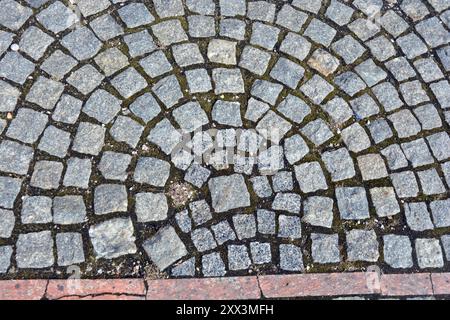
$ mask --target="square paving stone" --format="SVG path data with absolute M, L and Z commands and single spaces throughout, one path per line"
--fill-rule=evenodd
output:
M 163 119 L 151 130 L 149 135 L 147 139 L 151 142 L 155 144 L 160 147 L 163 152 L 169 155 L 177 146 L 182 140 L 181 133 L 175 129 L 168 119 Z
M 60 80 L 68 73 L 78 64 L 77 60 L 59 50 L 56 50 L 41 64 L 40 69 L 44 71 L 50 75 L 56 80 Z
M 402 83 L 400 86 L 400 91 L 405 101 L 408 106 L 414 106 L 419 104 L 423 102 L 429 101 L 429 98 L 427 94 L 423 88 L 421 83 L 418 81 L 412 81 L 410 82 Z
M 300 217 L 294 216 L 283 215 L 279 215 L 278 220 L 278 232 L 277 236 L 281 238 L 288 238 L 292 240 L 301 238 L 302 234 L 301 229 L 301 222 Z
M 189 70 L 185 71 L 186 80 L 187 80 L 189 88 L 189 90 L 191 94 L 200 93 L 205 93 L 211 91 L 212 89 L 211 79 L 206 69 L 197 69 L 193 70 Z
M 307 193 L 314 192 L 320 190 L 327 190 L 328 186 L 321 167 L 318 162 L 308 162 L 310 163 L 305 163 L 295 166 L 295 172 L 296 178 L 300 186 L 301 191 Z
M 48 126 L 44 133 L 37 148 L 51 155 L 61 158 L 65 157 L 71 141 L 70 133 L 52 126 Z
M 217 69 L 213 69 L 212 73 L 212 77 L 215 84 L 215 94 L 230 93 L 244 93 L 245 89 L 244 81 L 242 75 L 241 70 L 237 69 L 231 69 L 219 68 Z
M 210 62 L 229 65 L 237 65 L 236 50 L 236 42 L 225 40 L 217 39 L 213 39 L 209 42 L 207 55 Z
M 407 22 L 403 19 L 393 10 L 389 10 L 380 18 L 380 22 L 382 27 L 390 34 L 395 37 L 397 37 L 403 33 L 408 27 L 408 26 Z
M 311 48 L 311 43 L 303 37 L 295 33 L 290 32 L 286 36 L 282 42 L 280 46 L 280 51 L 293 57 L 299 60 L 305 59 L 309 52 Z
M 227 242 L 228 241 L 232 241 L 236 239 L 236 237 L 235 233 L 228 222 L 229 221 L 222 221 L 212 226 L 211 228 L 214 234 L 216 240 L 219 245 L 221 245 Z
M 6 82 L 0 80 L 0 112 L 11 112 L 15 110 L 20 94 L 20 91 Z
M 100 215 L 116 212 L 126 212 L 128 207 L 128 196 L 127 192 L 126 187 L 122 185 L 110 184 L 105 184 L 96 187 L 94 194 L 94 206 L 95 214 Z
M 414 67 L 416 68 L 423 79 L 426 83 L 432 82 L 436 80 L 443 79 L 444 75 L 436 62 L 431 58 L 423 58 L 425 59 L 420 59 L 414 62 Z
M 54 38 L 48 35 L 37 27 L 31 26 L 23 33 L 21 39 L 19 43 L 20 50 L 28 55 L 35 60 L 39 60 L 44 54 L 48 47 L 54 42 Z
M 111 83 L 114 87 L 125 99 L 129 98 L 137 93 L 143 89 L 147 87 L 147 82 L 134 68 L 130 67 L 112 79 Z
M 295 32 L 299 32 L 306 21 L 308 17 L 308 15 L 301 11 L 294 9 L 290 4 L 285 4 L 277 14 L 276 24 Z
M 308 61 L 308 65 L 318 71 L 325 76 L 328 76 L 336 71 L 340 64 L 338 59 L 331 54 L 327 51 L 320 48 L 315 50 L 311 56 Z
M 392 137 L 393 133 L 387 121 L 383 119 L 376 119 L 367 126 L 370 132 L 372 138 L 376 144 L 380 143 Z
M 370 189 L 370 191 L 372 202 L 375 207 L 376 212 L 379 217 L 384 217 L 396 215 L 400 212 L 400 207 L 395 195 L 394 189 L 391 187 L 379 187 Z
M 444 27 L 437 17 L 432 17 L 422 21 L 416 24 L 415 28 L 419 33 L 425 40 L 428 45 L 433 48 L 437 47 L 441 45 L 448 44 L 450 41 L 450 35 L 448 31 Z
M 214 17 L 211 17 L 199 15 L 192 15 L 188 17 L 188 21 L 189 35 L 194 38 L 206 38 L 215 36 L 216 33 L 215 28 L 215 21 Z
M 295 89 L 300 81 L 303 77 L 305 71 L 303 67 L 289 60 L 284 58 L 280 58 L 270 72 L 270 76 L 274 79 L 279 81 L 289 87 Z
M 250 40 L 250 44 L 258 46 L 268 50 L 272 50 L 278 41 L 280 31 L 278 28 L 261 23 L 255 22 L 252 26 L 252 31 Z
M 78 224 L 85 222 L 87 220 L 86 213 L 86 207 L 82 196 L 73 195 L 73 196 L 68 195 L 68 196 L 55 197 L 53 201 L 53 208 L 54 220 L 53 218 L 55 224 L 65 225 Z
M 15 217 L 13 211 L 9 210 L 0 209 L 0 220 L 2 221 L 2 225 L 0 227 L 0 238 L 4 238 L 6 239 L 11 237 L 14 228 L 15 222 Z
M 82 122 L 79 126 L 76 134 L 74 140 L 72 148 L 73 150 L 78 152 L 95 156 L 99 154 L 103 147 L 104 143 L 106 129 L 99 125 L 94 124 L 87 122 Z
M 130 164 L 132 159 L 131 155 L 120 153 L 108 151 L 104 152 L 98 165 L 98 169 L 99 169 L 103 177 L 110 180 L 116 180 L 125 181 L 128 176 L 127 170 Z
M 210 0 L 187 0 L 186 3 L 187 8 L 191 11 L 199 14 L 208 15 L 214 15 L 215 11 L 215 5 L 214 1 Z
M 372 54 L 377 60 L 382 62 L 388 59 L 396 54 L 396 50 L 392 44 L 387 38 L 383 36 L 379 36 L 367 42 L 366 43 L 366 44 L 369 48 Z
M 183 99 L 183 94 L 181 90 L 179 82 L 175 76 L 171 75 L 164 78 L 160 80 L 154 85 L 152 89 L 158 98 L 158 99 L 162 101 L 166 108 L 170 108 L 174 106 L 182 97 Z
M 449 91 L 450 89 L 450 85 L 448 81 L 444 80 L 439 82 L 431 84 L 430 87 L 433 93 L 436 97 L 441 107 L 442 108 L 446 109 L 450 108 L 450 95 Z M 428 99 L 423 96 L 422 99 L 423 101 L 427 101 Z
M 67 266 L 75 264 L 83 263 L 85 260 L 83 245 L 83 241 L 81 233 L 58 233 L 56 236 L 56 245 L 58 258 L 57 261 L 59 266 Z
M 23 6 L 19 3 L 15 1 L 11 0 L 1 0 L 2 13 L 0 15 L 0 24 L 3 26 L 15 31 L 21 28 L 24 23 L 29 19 L 33 12 L 30 8 Z
M 168 72 L 172 71 L 172 67 L 163 51 L 157 51 L 154 52 L 148 56 L 139 61 L 140 64 L 144 70 L 150 77 L 155 78 L 159 76 Z
M 292 172 L 282 171 L 280 171 L 274 175 L 272 179 L 273 187 L 274 191 L 277 192 L 288 191 L 292 191 L 293 187 L 293 183 Z
M 131 57 L 135 57 L 144 55 L 144 54 L 152 52 L 157 49 L 157 45 L 155 43 L 153 39 L 147 31 L 144 30 L 139 32 L 128 34 L 123 37 L 125 42 L 126 43 Z
M 214 104 L 212 111 L 212 120 L 220 124 L 229 126 L 238 127 L 242 126 L 241 112 L 240 107 L 240 102 L 231 102 L 219 100 Z
M 293 0 L 292 5 L 302 10 L 317 14 L 321 8 L 322 6 L 322 0 Z
M 405 203 L 404 208 L 406 220 L 407 224 L 411 230 L 417 231 L 421 232 L 427 230 L 433 230 L 434 226 L 429 213 L 427 206 L 425 202 L 413 202 L 409 203 Z
M 269 62 L 271 58 L 271 54 L 265 51 L 259 49 L 252 46 L 245 46 L 242 52 L 240 61 L 239 66 L 250 71 L 251 72 L 256 74 L 260 76 L 264 74 L 268 68 Z
M 107 41 L 114 38 L 124 34 L 123 28 L 118 23 L 115 18 L 108 14 L 105 14 L 99 17 L 98 17 L 91 21 L 89 25 L 93 30 L 100 40 Z
M 85 65 L 71 74 L 67 81 L 71 85 L 77 89 L 80 92 L 85 95 L 89 94 L 91 92 L 98 87 L 104 78 L 104 76 L 99 72 L 91 65 Z
M 273 210 L 290 212 L 291 213 L 298 214 L 300 213 L 301 205 L 301 196 L 297 194 L 293 193 L 277 193 L 272 203 L 272 208 Z
M 336 124 L 341 125 L 351 118 L 353 116 L 353 112 L 349 105 L 345 100 L 340 97 L 336 97 L 320 107 L 332 118 L 332 119 Z
M 22 179 L 0 176 L 0 206 L 8 209 L 12 209 L 14 207 L 14 203 L 20 191 L 22 184 Z
M 442 268 L 444 265 L 442 249 L 439 243 L 439 239 L 428 239 L 422 238 L 420 239 L 416 239 L 415 244 L 416 253 L 419 267 L 422 269 L 427 268 Z
M 399 37 L 396 41 L 397 43 L 405 54 L 408 59 L 412 59 L 425 53 L 429 50 L 428 49 L 427 47 L 419 37 L 413 33 L 410 33 L 406 35 L 401 37 Z
M 427 137 L 427 140 L 429 144 L 434 156 L 438 161 L 442 161 L 447 159 L 450 158 L 450 137 L 449 137 L 447 132 L 439 132 Z
M 95 62 L 103 71 L 106 76 L 110 76 L 116 72 L 122 69 L 128 65 L 128 59 L 119 49 L 114 47 L 106 50 L 102 52 L 95 57 Z
M 424 139 L 420 138 L 410 142 L 406 142 L 401 144 L 402 149 L 407 159 L 409 160 L 413 167 L 418 167 L 424 165 L 429 164 L 434 162 L 433 158 Z
M 192 229 L 192 222 L 190 218 L 188 210 L 184 210 L 175 214 L 175 218 L 178 225 L 178 226 L 183 233 L 187 233 L 191 231 Z
M 422 186 L 422 192 L 426 195 L 433 195 L 438 194 L 445 193 L 446 191 L 445 187 L 436 169 L 432 168 L 427 170 L 417 172 L 421 186 Z
M 351 64 L 355 62 L 366 50 L 361 44 L 350 35 L 346 35 L 341 39 L 337 41 L 331 46 L 332 50 L 342 58 L 347 64 Z
M 410 240 L 408 236 L 392 235 L 384 235 L 383 238 L 384 245 L 383 250 L 384 256 L 384 260 L 387 264 L 393 268 L 402 268 L 404 269 L 413 267 L 412 254 L 412 248 Z
M 286 139 L 285 138 L 284 146 L 285 156 L 288 161 L 291 165 L 299 161 L 305 157 L 309 152 L 309 148 L 304 140 L 301 136 L 297 134 Z
M 194 221 L 195 225 L 200 225 L 205 223 L 212 219 L 212 217 L 211 210 L 208 204 L 205 200 L 199 200 L 193 202 L 189 204 L 189 207 L 193 221 Z
M 351 106 L 354 112 L 355 118 L 358 120 L 367 118 L 371 116 L 379 113 L 379 108 L 375 101 L 374 101 L 370 95 L 366 94 L 363 95 L 354 99 L 350 101 Z
M 391 84 L 387 82 L 384 82 L 372 88 L 372 91 L 375 95 L 377 99 L 382 105 L 387 112 L 391 111 L 399 108 L 404 105 L 400 98 L 396 88 Z
M 371 143 L 369 138 L 366 132 L 363 128 L 359 123 L 355 123 L 341 131 L 341 137 L 344 142 L 349 150 L 353 152 L 357 153 L 366 149 L 370 147 Z
M 43 77 L 39 77 L 35 83 L 34 83 L 26 97 L 27 101 L 38 105 L 43 108 L 48 110 L 53 109 L 59 99 L 61 95 L 64 90 L 64 85 L 60 83 L 50 79 Z
M 198 102 L 188 102 L 179 107 L 172 112 L 173 116 L 181 128 L 186 132 L 192 132 L 201 127 L 209 123 L 208 117 L 206 113 Z
M 173 56 L 177 64 L 181 67 L 185 67 L 198 64 L 203 64 L 205 60 L 202 54 L 198 45 L 194 43 L 188 43 L 182 44 L 172 46 L 172 50 Z
M 448 227 L 450 226 L 450 217 L 449 213 L 450 203 L 450 199 L 446 199 L 448 200 L 439 200 L 433 201 L 430 203 L 430 207 L 432 214 L 434 224 L 437 228 Z
M 339 240 L 338 234 L 323 234 L 311 233 L 312 244 L 311 248 L 313 260 L 316 263 L 324 264 L 333 263 L 340 263 Z
M 228 0 L 219 0 L 220 7 L 220 11 L 221 15 L 226 16 L 244 16 L 246 13 L 246 1 L 244 0 L 226 1 Z
M 247 109 L 244 118 L 253 122 L 257 122 L 270 108 L 268 104 L 250 97 L 247 104 Z
M 396 192 L 397 196 L 400 198 L 416 197 L 419 193 L 419 189 L 415 175 L 412 171 L 403 171 L 405 172 L 392 173 L 390 176 L 391 180 Z
M 157 187 L 164 187 L 165 184 L 169 176 L 170 170 L 170 164 L 166 161 L 155 158 L 149 157 L 141 157 L 138 161 L 134 174 L 134 180 L 139 183 L 151 185 Z
M 269 182 L 268 178 L 265 176 L 258 176 L 250 179 L 252 183 L 253 189 L 254 193 L 255 192 L 258 197 L 263 198 L 270 197 L 272 194 L 272 189 Z
M 375 231 L 371 230 L 359 230 L 355 229 L 350 231 L 346 232 L 347 249 L 348 261 L 361 261 L 376 262 L 379 257 L 379 245 Z
M 353 161 L 347 149 L 345 148 L 341 148 L 333 151 L 329 151 L 322 153 L 322 160 L 325 164 L 326 168 L 331 175 L 332 181 L 336 182 L 348 179 L 353 178 L 356 174 Z
M 281 269 L 287 271 L 303 271 L 304 269 L 303 257 L 302 253 L 301 248 L 292 244 L 279 244 L 280 267 Z
M 366 85 L 362 79 L 356 74 L 352 72 L 346 72 L 341 74 L 335 78 L 335 84 L 348 95 L 352 97 L 358 93 L 366 88 Z
M 34 153 L 32 148 L 18 143 L 13 141 L 7 140 L 3 140 L 0 144 L 0 170 L 7 173 L 13 173 L 21 175 L 27 174 L 31 160 L 32 160 Z
M 7 52 L 5 56 L 1 59 L 0 64 L 0 76 L 19 84 L 23 85 L 26 81 L 28 77 L 34 70 L 35 66 L 32 62 L 25 58 L 17 52 Z
M 196 229 L 191 232 L 191 238 L 194 245 L 199 252 L 204 252 L 213 249 L 217 247 L 217 244 L 210 230 L 206 228 L 198 228 L 200 229 Z
M 381 31 L 379 24 L 374 22 L 369 19 L 360 18 L 353 21 L 353 22 L 348 25 L 348 27 L 352 32 L 356 34 L 357 37 L 363 41 L 365 41 L 371 38 L 377 34 Z
M 389 71 L 393 74 L 397 81 L 403 81 L 409 79 L 410 79 L 416 76 L 416 73 L 408 61 L 405 57 L 398 57 L 387 62 L 385 65 Z
M 131 3 L 119 9 L 118 12 L 122 21 L 124 21 L 128 28 L 135 28 L 144 25 L 152 23 L 155 19 L 152 15 L 147 8 L 144 3 Z
M 151 93 L 145 93 L 144 94 L 135 99 L 135 100 L 129 107 L 133 114 L 141 119 L 146 123 L 150 122 L 152 120 L 161 112 L 161 108 L 156 100 Z
M 314 226 L 324 227 L 325 228 L 331 228 L 333 223 L 333 211 L 334 203 L 333 199 L 325 197 L 313 196 L 305 199 L 304 204 L 304 215 L 302 221 Z
M 116 258 L 128 254 L 134 254 L 137 250 L 135 243 L 134 228 L 130 218 L 116 218 L 99 223 L 90 227 L 89 232 L 90 239 L 94 249 L 95 256 L 99 259 L 101 258 L 110 259 Z
M 184 15 L 184 11 L 183 4 L 181 0 L 154 0 L 153 3 L 156 11 L 159 17 L 162 18 L 178 16 L 180 16 Z
M 263 264 L 270 263 L 272 260 L 271 247 L 270 243 L 251 242 L 250 245 L 250 249 L 252 260 L 254 264 Z
M 260 99 L 272 105 L 275 105 L 281 92 L 283 89 L 282 85 L 263 80 L 257 79 L 253 84 L 251 90 L 251 94 L 255 97 Z
M 54 161 L 38 161 L 34 167 L 33 173 L 31 177 L 30 186 L 47 190 L 56 189 L 60 186 L 60 182 L 62 173 L 64 166 L 62 163 Z
M 206 277 L 220 277 L 225 275 L 226 274 L 226 270 L 225 265 L 219 253 L 215 252 L 209 254 L 207 254 L 202 257 L 202 274 Z
M 22 199 L 22 207 L 20 215 L 21 217 L 21 222 L 24 224 L 42 224 L 49 223 L 53 221 L 52 210 L 52 200 L 50 197 L 42 196 L 27 196 Z
M 119 116 L 115 121 L 109 132 L 113 139 L 119 142 L 123 142 L 127 144 L 132 148 L 136 148 L 140 140 L 142 134 L 144 130 L 144 127 L 134 120 L 129 117 Z
M 194 163 L 188 168 L 184 177 L 184 180 L 192 184 L 198 188 L 201 188 L 206 182 L 211 174 L 211 171 L 204 167 L 198 164 Z
M 162 193 L 138 193 L 136 195 L 135 212 L 136 210 L 137 221 L 141 223 L 161 221 L 165 220 L 167 217 L 168 208 L 168 204 L 166 196 Z
M 363 181 L 380 179 L 388 176 L 387 170 L 383 158 L 378 154 L 366 154 L 368 155 L 359 156 L 357 159 L 358 165 L 362 175 Z
M 50 231 L 41 231 L 43 232 L 38 232 L 23 234 L 19 234 L 16 244 L 16 257 L 17 267 L 21 269 L 36 268 L 46 268 L 51 267 L 54 263 L 53 248 L 54 242 Z
M 47 29 L 55 34 L 63 31 L 71 27 L 80 21 L 79 19 L 75 12 L 74 12 L 63 4 L 62 2 L 56 1 L 49 6 L 45 9 L 40 12 L 36 17 L 39 22 Z
M 257 222 L 258 232 L 262 234 L 275 234 L 276 226 L 275 217 L 275 213 L 272 211 L 267 210 L 263 209 L 258 209 L 257 212 Z
M 244 245 L 228 245 L 227 250 L 228 248 L 228 264 L 229 270 L 238 270 L 247 269 L 251 265 L 251 261 L 249 256 L 247 247 Z
M 326 11 L 325 15 L 333 21 L 339 25 L 342 26 L 350 22 L 351 19 L 355 10 L 348 6 L 338 1 L 334 0 L 332 0 Z
M 237 235 L 238 239 L 241 240 L 255 237 L 256 233 L 256 225 L 255 216 L 252 214 L 238 214 L 233 216 L 233 225 Z
M 84 17 L 88 17 L 92 15 L 94 15 L 102 11 L 107 9 L 111 4 L 109 0 L 100 0 L 93 2 L 89 0 L 79 0 L 77 3 L 77 7 L 81 12 Z M 122 2 L 120 1 L 112 1 L 115 2 Z
M 220 30 L 219 32 L 220 36 L 226 37 L 241 41 L 245 39 L 246 25 L 244 21 L 236 19 L 224 18 L 223 17 L 220 21 Z
M 11 264 L 11 258 L 13 253 L 13 249 L 12 246 L 0 246 L 0 274 L 5 273 L 7 272 Z
M 366 83 L 370 88 L 383 80 L 387 77 L 387 74 L 383 69 L 376 65 L 372 59 L 370 59 L 363 62 L 356 67 L 355 68 L 356 71 L 359 75 Z
M 63 186 L 71 186 L 86 189 L 88 188 L 92 168 L 91 159 L 83 159 L 72 157 L 67 160 L 67 166 L 63 182 Z
M 92 31 L 86 27 L 76 29 L 67 35 L 61 40 L 61 44 L 68 49 L 71 54 L 78 60 L 84 60 L 89 59 L 93 57 L 98 53 L 102 46 L 102 42 L 98 39 Z
M 248 3 L 247 17 L 251 20 L 256 20 L 263 21 L 271 23 L 273 22 L 275 17 L 276 5 L 272 3 L 270 3 L 266 1 L 256 1 Z
M 409 17 L 414 21 L 420 20 L 430 13 L 427 7 L 422 1 L 418 0 L 406 0 L 402 2 L 401 7 L 402 11 Z
M 82 111 L 89 116 L 94 118 L 99 121 L 105 124 L 110 123 L 120 110 L 121 108 L 120 104 L 120 100 L 106 91 L 102 89 L 98 89 L 92 94 L 83 107 Z
M 304 35 L 310 38 L 314 42 L 321 44 L 327 48 L 332 42 L 337 32 L 336 30 L 327 24 L 317 19 L 313 19 L 305 30 Z
M 290 94 L 278 105 L 277 110 L 278 111 L 288 118 L 297 123 L 302 123 L 306 116 L 308 116 L 311 112 L 311 108 L 301 99 Z
M 165 269 L 172 264 L 183 257 L 188 254 L 185 246 L 181 240 L 176 233 L 173 227 L 169 226 L 162 228 L 151 238 L 145 241 L 143 245 L 144 249 L 149 257 L 156 265 L 161 271 Z
M 217 177 L 210 179 L 208 183 L 212 201 L 212 206 L 216 212 L 225 212 L 237 208 L 250 206 L 250 196 L 243 176 L 239 174 L 232 174 L 234 175 Z
M 312 121 L 308 123 L 301 129 L 301 133 L 305 135 L 311 142 L 318 146 L 323 144 L 335 136 L 325 121 L 319 118 L 319 119 Z
M 338 187 L 335 191 L 339 210 L 341 219 L 348 220 L 360 220 L 369 218 L 369 207 L 366 192 L 364 188 L 358 187 Z
M 188 37 L 181 24 L 179 20 L 168 20 L 159 23 L 155 25 L 152 25 L 152 30 L 155 35 L 158 39 L 162 45 L 166 46 L 188 40 Z

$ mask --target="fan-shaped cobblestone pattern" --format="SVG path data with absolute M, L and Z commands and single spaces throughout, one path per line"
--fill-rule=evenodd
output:
M 67 270 L 79 270 L 84 277 L 113 276 L 222 276 L 258 273 L 319 272 L 364 270 L 374 265 L 386 272 L 448 269 L 450 257 L 450 140 L 449 136 L 450 108 L 450 13 L 448 0 L 303 0 L 281 1 L 213 0 L 152 0 L 132 1 L 110 0 L 0 0 L 0 277 L 66 276 Z

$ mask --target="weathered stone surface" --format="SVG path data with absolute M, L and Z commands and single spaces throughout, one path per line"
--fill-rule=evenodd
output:
M 225 212 L 237 208 L 246 207 L 250 206 L 250 196 L 243 176 L 235 173 L 234 175 L 218 177 L 210 179 L 208 183 L 211 194 L 213 207 L 216 212 Z

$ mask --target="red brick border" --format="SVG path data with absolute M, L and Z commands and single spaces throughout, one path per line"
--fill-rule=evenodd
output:
M 0 300 L 38 300 L 42 299 L 61 300 L 208 300 L 236 300 L 270 298 L 334 297 L 335 296 L 376 296 L 389 297 L 450 295 L 450 273 L 422 273 L 378 275 L 374 273 L 355 272 L 349 273 L 310 274 L 276 275 L 218 278 L 146 280 L 142 279 L 54 280 L 10 280 L 0 281 Z

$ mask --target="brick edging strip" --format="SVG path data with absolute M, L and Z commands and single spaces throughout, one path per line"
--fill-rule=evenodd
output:
M 355 272 L 349 273 L 275 275 L 217 278 L 145 280 L 141 279 L 55 280 L 8 280 L 0 281 L 0 300 L 38 300 L 42 299 L 57 300 L 206 300 L 236 300 L 272 298 L 332 297 L 337 296 L 359 296 L 372 295 L 388 297 L 450 295 L 450 273 L 423 273 L 378 275 L 374 273 Z

